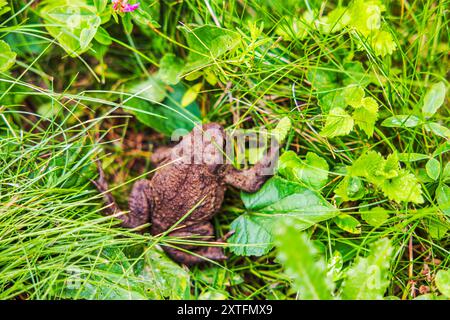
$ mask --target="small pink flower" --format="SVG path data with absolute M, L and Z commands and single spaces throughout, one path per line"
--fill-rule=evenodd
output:
M 139 3 L 133 4 L 128 4 L 128 0 L 112 0 L 113 10 L 115 11 L 124 13 L 131 12 L 135 11 L 139 6 L 140 5 Z

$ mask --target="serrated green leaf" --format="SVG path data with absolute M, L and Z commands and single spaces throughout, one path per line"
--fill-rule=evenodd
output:
M 448 222 L 444 221 L 441 221 L 440 216 L 442 215 L 438 214 L 435 217 L 429 218 L 425 220 L 427 230 L 430 236 L 434 239 L 438 240 L 442 239 L 446 236 L 448 229 L 449 231 L 449 226 Z
M 437 180 L 440 174 L 441 167 L 440 163 L 437 159 L 431 158 L 432 159 L 428 160 L 425 167 L 428 175 L 431 179 L 436 180 Z
M 420 124 L 420 120 L 417 116 L 411 115 L 396 115 L 398 116 L 393 116 L 386 119 L 381 123 L 382 126 L 387 127 L 406 127 L 410 128 L 411 127 L 415 127 Z
M 346 272 L 346 276 L 342 285 L 342 298 L 350 300 L 381 300 L 389 284 L 388 277 L 391 255 L 393 251 L 393 247 L 388 239 L 384 238 L 372 244 L 369 249 L 369 254 L 366 258 L 361 257 L 357 257 L 351 266 Z
M 325 159 L 322 158 L 314 153 L 310 152 L 307 153 L 305 161 L 303 161 L 292 151 L 286 151 L 279 159 L 278 170 L 279 174 L 292 181 L 298 182 L 306 186 L 315 190 L 319 190 L 327 183 L 329 167 Z
M 338 211 L 317 193 L 308 189 L 297 183 L 288 181 L 279 177 L 273 177 L 265 183 L 259 191 L 251 194 L 245 193 L 241 193 L 241 197 L 248 212 L 240 216 L 232 222 L 231 227 L 235 232 L 228 240 L 232 252 L 239 255 L 254 255 L 259 256 L 268 252 L 273 246 L 273 229 L 275 224 L 279 221 L 289 220 L 291 224 L 295 225 L 298 230 L 304 230 L 319 222 L 329 219 L 335 216 Z
M 421 185 L 419 183 L 417 177 L 411 173 L 403 169 L 401 169 L 397 177 L 385 181 L 381 187 L 381 188 L 385 195 L 391 200 L 393 200 L 399 203 L 402 202 L 411 202 L 420 204 L 424 202 L 422 195 Z
M 376 207 L 369 210 L 365 210 L 365 209 L 360 210 L 361 216 L 361 217 L 365 222 L 374 227 L 378 227 L 382 225 L 388 220 L 389 216 L 388 212 L 383 208 L 381 207 Z
M 0 72 L 4 72 L 10 69 L 14 64 L 16 60 L 16 53 L 13 52 L 10 47 L 5 41 L 1 40 L 0 41 Z
M 423 115 L 426 117 L 432 117 L 436 112 L 443 104 L 445 99 L 446 89 L 444 82 L 438 82 L 440 83 L 433 84 L 430 88 L 425 95 L 422 110 Z
M 329 137 L 330 138 L 338 136 L 346 135 L 351 132 L 353 128 L 354 122 L 353 118 L 343 109 L 338 107 L 334 107 L 336 108 L 331 109 L 329 113 L 326 117 L 325 125 L 320 134 L 325 137 Z
M 337 226 L 341 229 L 347 232 L 354 234 L 360 234 L 361 232 L 361 225 L 359 221 L 355 218 L 350 215 L 346 214 L 340 214 L 333 219 Z
M 354 111 L 352 115 L 356 125 L 365 132 L 368 137 L 372 137 L 377 119 L 378 119 L 378 104 L 374 99 L 370 97 L 366 97 L 361 100 L 361 105 L 356 109 Z
M 362 100 L 364 97 L 365 93 L 363 88 L 358 86 L 348 86 L 343 90 L 343 94 L 346 104 L 351 106 L 354 108 L 359 108 L 362 104 Z
M 436 285 L 440 292 L 448 298 L 450 299 L 450 270 L 448 269 L 446 270 L 439 270 L 436 275 L 435 280 Z
M 317 250 L 304 233 L 300 233 L 293 225 L 280 224 L 277 228 L 276 235 L 276 245 L 278 249 L 277 259 L 284 265 L 286 274 L 292 279 L 294 289 L 298 291 L 300 298 L 304 300 L 328 300 L 333 299 L 332 293 L 334 288 L 333 283 L 327 278 L 325 262 L 322 258 L 317 259 Z

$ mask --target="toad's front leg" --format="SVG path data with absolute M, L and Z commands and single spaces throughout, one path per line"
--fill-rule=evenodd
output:
M 100 164 L 98 164 L 99 178 L 94 183 L 97 188 L 102 194 L 107 205 L 104 210 L 106 215 L 115 215 L 118 219 L 122 220 L 121 226 L 128 228 L 136 228 L 149 222 L 152 208 L 152 190 L 150 180 L 141 180 L 136 182 L 133 186 L 133 188 L 129 198 L 129 207 L 130 211 L 128 214 L 121 211 L 114 198 L 111 193 L 102 168 Z
M 251 168 L 247 170 L 239 170 L 230 165 L 224 173 L 224 179 L 227 184 L 246 192 L 252 193 L 258 191 L 266 180 L 272 176 L 275 169 L 276 162 L 278 158 L 279 147 L 272 147 L 266 155 L 258 162 Z

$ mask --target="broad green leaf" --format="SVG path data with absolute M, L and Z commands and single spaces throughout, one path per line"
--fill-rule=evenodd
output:
M 304 187 L 297 183 L 288 181 L 278 177 L 273 177 L 265 183 L 263 187 L 257 192 L 252 194 L 242 193 L 241 197 L 248 212 L 240 216 L 232 222 L 231 227 L 235 232 L 228 240 L 232 252 L 239 255 L 254 255 L 259 256 L 265 254 L 273 248 L 273 239 L 274 225 L 279 221 L 289 220 L 291 224 L 295 225 L 298 230 L 304 230 L 319 222 L 332 218 L 336 215 L 338 211 L 317 193 Z
M 382 126 L 389 127 L 413 127 L 417 126 L 420 122 L 420 120 L 417 116 L 411 115 L 396 115 L 398 116 L 393 116 L 386 119 L 381 123 Z
M 278 170 L 279 174 L 292 181 L 298 182 L 306 186 L 315 190 L 319 190 L 327 183 L 329 167 L 325 159 L 324 159 L 312 152 L 308 152 L 304 161 L 303 161 L 292 151 L 286 151 L 279 159 Z
M 189 273 L 164 255 L 161 251 L 154 249 L 147 250 L 144 259 L 144 267 L 140 270 L 134 269 L 136 258 L 129 258 L 120 248 L 106 247 L 100 253 L 96 263 L 88 269 L 70 269 L 52 288 L 53 294 L 61 298 L 80 299 L 129 300 L 167 299 L 189 299 Z
M 435 280 L 436 285 L 440 292 L 448 298 L 450 299 L 450 269 L 446 269 L 448 270 L 439 270 L 436 275 Z
M 353 130 L 354 121 L 352 117 L 343 109 L 338 107 L 334 107 L 336 108 L 331 109 L 329 113 L 326 117 L 325 125 L 320 133 L 322 136 L 331 138 L 333 137 L 345 135 L 349 133 Z
M 431 158 L 433 159 L 428 160 L 425 167 L 428 175 L 431 179 L 436 180 L 437 180 L 440 174 L 441 167 L 440 163 L 437 159 Z
M 443 213 L 450 217 L 450 187 L 445 184 L 440 184 L 436 190 L 436 200 L 439 206 Z
M 0 72 L 4 72 L 11 68 L 14 64 L 16 60 L 16 53 L 13 52 L 10 47 L 5 41 L 1 40 L 0 41 Z
M 351 106 L 354 108 L 359 108 L 362 104 L 362 100 L 364 97 L 365 93 L 363 88 L 358 86 L 348 86 L 343 90 L 343 94 L 346 104 Z
M 336 73 L 327 70 L 317 69 L 310 68 L 307 74 L 307 79 L 311 84 L 314 89 L 320 93 L 328 91 L 337 87 L 337 77 Z
M 58 0 L 47 4 L 47 5 L 41 9 L 40 13 L 46 23 L 45 26 L 48 31 L 61 45 L 68 54 L 74 57 L 87 51 L 90 43 L 94 37 L 101 23 L 101 18 L 97 15 L 95 7 L 87 5 L 83 2 L 78 1 L 72 2 L 62 0 Z
M 289 118 L 290 117 L 284 116 L 279 122 L 275 128 L 271 131 L 271 135 L 277 140 L 280 145 L 283 144 L 291 128 L 291 122 Z
M 387 238 L 382 238 L 371 245 L 369 249 L 369 255 L 366 257 L 357 257 L 351 266 L 347 271 L 341 288 L 342 290 L 342 298 L 349 300 L 381 300 L 389 284 L 388 275 L 391 257 L 393 250 L 393 248 L 390 242 Z
M 334 288 L 333 284 L 329 279 L 327 275 L 325 261 L 321 258 L 317 259 L 317 250 L 309 239 L 305 233 L 300 233 L 294 226 L 283 223 L 280 223 L 277 228 L 276 235 L 276 244 L 278 251 L 277 255 L 278 260 L 284 265 L 286 274 L 293 280 L 293 287 L 298 293 L 301 299 L 306 300 L 329 300 L 333 299 L 332 293 Z
M 162 299 L 181 300 L 190 299 L 190 275 L 188 270 L 180 266 L 165 255 L 161 250 L 153 249 L 145 251 L 145 264 L 143 270 L 137 275 L 144 285 L 145 290 L 150 299 Z
M 425 123 L 424 127 L 429 133 L 430 131 L 437 135 L 445 138 L 450 139 L 450 129 L 437 123 L 433 122 L 429 123 Z
M 354 234 L 360 234 L 361 232 L 361 225 L 359 221 L 355 218 L 350 215 L 346 214 L 341 214 L 337 216 L 333 219 L 333 220 L 339 228 L 347 232 Z
M 354 201 L 363 198 L 365 194 L 365 190 L 364 185 L 362 181 L 359 177 L 346 176 L 337 187 L 333 192 L 344 201 Z
M 382 225 L 388 220 L 389 216 L 388 212 L 383 208 L 381 207 L 374 207 L 373 209 L 367 210 L 362 208 L 360 211 L 361 217 L 365 222 L 374 227 L 378 227 Z
M 429 159 L 429 156 L 425 154 L 417 153 L 399 153 L 398 156 L 399 156 L 399 160 L 403 162 L 413 162 L 422 160 L 427 159 Z
M 206 25 L 190 29 L 187 26 L 180 28 L 184 31 L 187 43 L 190 50 L 188 57 L 185 71 L 188 72 L 193 70 L 202 68 L 226 53 L 234 49 L 241 41 L 239 33 L 226 29 L 210 25 Z
M 163 83 L 159 78 L 153 76 L 144 81 L 132 84 L 128 91 L 137 96 L 127 101 L 124 105 L 124 109 L 134 113 L 139 121 L 156 130 L 168 136 L 178 129 L 184 129 L 190 132 L 195 125 L 199 120 L 200 113 L 197 103 L 192 103 L 185 107 L 181 107 L 181 101 L 186 91 L 183 85 L 179 84 L 173 87 L 167 92 Z
M 443 104 L 445 99 L 446 89 L 444 82 L 438 82 L 440 83 L 433 84 L 430 88 L 425 95 L 422 110 L 423 115 L 428 118 L 433 116 L 436 112 Z
M 172 53 L 167 53 L 169 54 L 164 55 L 160 62 L 160 68 L 158 72 L 159 78 L 165 83 L 170 85 L 174 85 L 179 82 L 184 70 L 185 64 L 183 60 Z

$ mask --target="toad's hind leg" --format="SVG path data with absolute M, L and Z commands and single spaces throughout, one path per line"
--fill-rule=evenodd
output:
M 204 262 L 208 260 L 218 261 L 222 261 L 227 259 L 223 252 L 222 247 L 217 246 L 219 243 L 212 239 L 214 232 L 213 225 L 209 222 L 201 222 L 203 223 L 194 224 L 172 232 L 168 235 L 175 237 L 189 237 L 194 241 L 209 241 L 216 246 L 208 246 L 205 244 L 201 246 L 189 245 L 181 245 L 179 246 L 187 251 L 177 249 L 173 247 L 165 246 L 163 248 L 173 259 L 180 263 L 188 265 L 192 265 Z M 219 240 L 220 243 L 223 239 Z
M 114 198 L 110 192 L 108 184 L 105 178 L 105 176 L 100 164 L 98 164 L 99 177 L 97 181 L 93 181 L 98 190 L 102 193 L 105 201 L 107 205 L 104 210 L 106 215 L 117 215 L 118 219 L 122 220 L 121 226 L 128 228 L 135 228 L 149 222 L 152 207 L 152 190 L 149 180 L 142 180 L 138 181 L 134 184 L 132 192 L 129 198 L 129 205 L 130 211 L 128 214 L 122 213 Z

